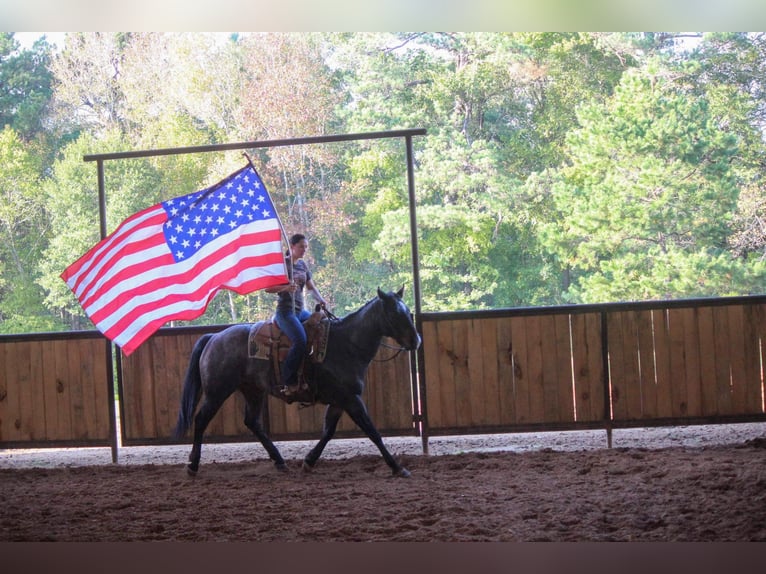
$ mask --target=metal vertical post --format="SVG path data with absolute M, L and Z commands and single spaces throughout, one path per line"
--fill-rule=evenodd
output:
M 422 334 L 421 304 L 421 292 L 419 268 L 419 260 L 414 172 L 414 163 L 412 135 L 405 136 L 410 220 L 413 278 L 415 324 L 418 332 Z M 411 371 L 416 378 L 416 384 L 412 386 L 417 390 L 415 397 L 415 402 L 418 408 L 417 418 L 419 425 L 423 450 L 424 454 L 428 454 L 428 432 L 427 403 L 425 379 L 424 351 L 422 344 L 411 357 Z
M 118 440 L 115 408 L 116 404 L 114 388 L 113 346 L 110 340 L 105 337 L 105 357 L 108 389 L 107 390 L 107 395 L 109 399 L 109 429 L 112 459 L 113 464 L 118 462 Z M 107 236 L 106 207 L 105 187 L 104 164 L 102 159 L 97 160 L 98 194 L 100 229 L 100 236 L 102 240 Z

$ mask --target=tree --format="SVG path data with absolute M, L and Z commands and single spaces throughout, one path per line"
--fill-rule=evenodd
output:
M 29 152 L 18 134 L 9 126 L 0 132 L 0 225 L 0 326 L 0 331 L 5 333 L 53 330 L 58 326 L 54 320 L 44 312 L 41 304 L 43 293 L 35 283 L 38 275 L 36 267 L 48 236 L 47 215 L 39 181 L 40 165 L 39 158 Z
M 10 126 L 25 140 L 32 140 L 43 131 L 43 123 L 45 112 L 52 94 L 52 80 L 49 68 L 51 53 L 51 48 L 44 39 L 36 41 L 31 50 L 21 50 L 12 32 L 1 32 L 0 37 L 0 128 Z
M 556 254 L 562 266 L 571 270 L 570 300 L 584 302 L 737 294 L 752 278 L 752 272 L 727 250 L 739 190 L 729 164 L 738 151 L 736 139 L 714 122 L 707 99 L 685 92 L 673 81 L 674 73 L 655 62 L 642 71 L 629 72 L 607 104 L 582 107 L 578 115 L 582 126 L 567 139 L 569 164 L 544 177 L 530 179 L 531 193 L 549 197 L 552 205 L 551 216 L 541 228 L 545 244 Z
M 704 94 L 710 102 L 711 111 L 719 123 L 738 138 L 739 150 L 731 165 L 740 191 L 738 205 L 733 218 L 733 233 L 730 239 L 732 253 L 754 265 L 763 264 L 766 258 L 766 185 L 763 180 L 765 146 L 762 129 L 766 122 L 766 83 L 763 78 L 766 71 L 766 34 L 719 33 L 705 35 L 703 41 L 690 57 L 696 65 L 694 74 L 691 79 L 696 91 Z M 762 292 L 764 285 L 756 285 L 755 292 Z

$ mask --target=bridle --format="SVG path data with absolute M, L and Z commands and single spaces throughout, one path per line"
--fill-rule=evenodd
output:
M 396 352 L 390 357 L 383 359 L 379 359 L 373 358 L 373 362 L 387 362 L 392 360 L 399 356 L 403 351 L 407 351 L 407 349 L 401 345 L 397 346 L 381 342 L 378 347 L 384 347 L 388 349 L 396 350 Z M 393 324 L 385 312 L 380 312 L 381 315 L 392 333 L 395 331 Z M 339 319 L 324 307 L 323 310 L 331 320 L 336 321 Z
M 384 359 L 373 359 L 374 362 L 387 362 L 392 360 L 399 356 L 403 351 L 407 351 L 407 349 L 401 345 L 397 346 L 386 344 L 388 343 L 381 342 L 379 346 L 389 349 L 397 350 L 392 356 Z M 384 320 L 389 328 L 391 332 L 395 332 L 394 326 L 387 314 L 383 310 L 382 315 Z
M 402 346 L 396 346 L 381 342 L 379 346 L 391 349 L 395 349 L 396 351 L 392 356 L 384 359 L 379 359 L 373 358 L 373 362 L 386 362 L 390 361 L 394 359 L 402 352 L 408 350 Z

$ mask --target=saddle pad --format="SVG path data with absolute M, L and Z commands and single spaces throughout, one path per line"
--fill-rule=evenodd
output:
M 272 348 L 279 340 L 283 335 L 273 322 L 270 321 L 266 322 L 259 322 L 252 325 L 249 331 L 248 340 L 248 357 L 253 358 L 267 360 L 271 358 L 272 354 Z M 289 348 L 289 340 L 286 340 L 287 345 Z
M 325 359 L 329 337 L 330 325 L 329 319 L 323 318 L 314 328 L 314 335 L 312 359 L 313 363 L 322 363 Z
M 274 348 L 278 345 L 280 362 L 284 358 L 291 345 L 289 338 L 281 331 L 274 321 L 257 322 L 250 327 L 248 338 L 248 357 L 265 360 L 272 358 Z M 330 321 L 326 318 L 313 317 L 304 323 L 307 335 L 307 343 L 308 355 L 313 363 L 323 363 L 326 354 L 329 337 Z

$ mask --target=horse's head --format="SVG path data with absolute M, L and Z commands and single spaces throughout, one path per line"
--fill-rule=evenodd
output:
M 395 292 L 384 293 L 379 287 L 377 293 L 379 298 L 382 302 L 383 313 L 384 335 L 388 336 L 396 340 L 404 349 L 409 351 L 417 349 L 422 341 L 412 320 L 411 312 L 402 299 L 404 287 Z

